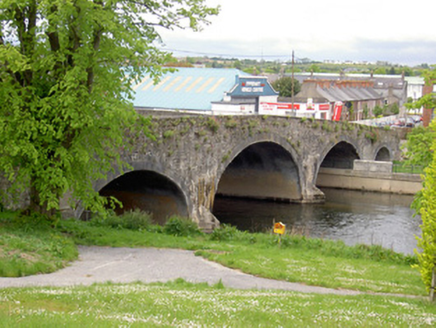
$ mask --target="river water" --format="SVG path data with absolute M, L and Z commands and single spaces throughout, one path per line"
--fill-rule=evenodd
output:
M 349 245 L 360 243 L 371 245 L 377 244 L 401 253 L 412 254 L 416 244 L 415 235 L 420 235 L 421 218 L 413 216 L 414 211 L 410 209 L 410 205 L 414 196 L 331 189 L 322 189 L 326 196 L 326 202 L 322 204 L 290 204 L 216 197 L 213 213 L 221 223 L 227 223 L 235 226 L 239 229 L 254 232 L 271 230 L 274 222 L 282 221 L 286 226 L 286 230 L 308 236 L 342 240 Z

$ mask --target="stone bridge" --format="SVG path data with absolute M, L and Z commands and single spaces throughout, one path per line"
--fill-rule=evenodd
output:
M 299 118 L 264 116 L 222 116 L 170 115 L 154 115 L 151 126 L 157 141 L 152 141 L 145 138 L 139 139 L 135 150 L 124 158 L 133 168 L 122 175 L 113 173 L 104 181 L 95 182 L 95 187 L 102 195 L 115 195 L 124 205 L 123 210 L 137 208 L 152 212 L 156 222 L 163 223 L 169 215 L 176 214 L 191 218 L 203 229 L 210 230 L 220 224 L 212 213 L 215 195 L 300 203 L 322 202 L 325 196 L 315 185 L 320 167 L 352 168 L 353 159 L 389 161 L 400 157 L 398 132 L 343 122 L 337 122 Z

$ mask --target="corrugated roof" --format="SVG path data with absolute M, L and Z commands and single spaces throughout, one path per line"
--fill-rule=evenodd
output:
M 210 110 L 212 102 L 222 101 L 225 92 L 231 91 L 236 81 L 236 76 L 248 76 L 250 75 L 236 69 L 197 68 L 177 68 L 177 72 L 163 74 L 158 84 L 154 84 L 152 78 L 146 77 L 138 84 L 133 86 L 135 95 L 133 103 L 135 107 L 144 108 L 151 108 L 181 110 Z
M 323 88 L 317 87 L 318 94 L 320 94 L 331 102 L 334 101 L 356 101 L 373 100 L 377 100 L 383 97 L 374 90 L 375 89 L 369 88 L 338 88 L 334 87 L 330 88 Z

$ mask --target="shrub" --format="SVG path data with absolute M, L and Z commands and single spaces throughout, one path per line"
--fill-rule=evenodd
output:
M 225 123 L 225 127 L 228 128 L 233 128 L 237 127 L 237 123 L 234 119 L 230 119 Z
M 91 225 L 98 226 L 112 227 L 113 228 L 135 230 L 145 230 L 149 229 L 152 224 L 152 216 L 150 213 L 144 212 L 138 209 L 134 209 L 136 210 L 131 210 L 124 213 L 120 216 L 114 214 L 109 216 L 105 218 L 96 217 L 91 220 Z
M 143 212 L 138 209 L 134 209 L 136 210 L 125 212 L 121 217 L 122 221 L 123 219 L 123 224 L 124 228 L 132 230 L 147 230 L 152 224 L 152 216 L 151 214 L 147 212 Z
M 213 118 L 208 118 L 206 124 L 210 130 L 214 133 L 218 131 L 219 127 L 219 125 L 217 121 Z
M 366 132 L 365 134 L 365 138 L 371 141 L 371 143 L 373 143 L 377 141 L 377 134 L 375 132 L 371 131 L 370 132 Z
M 201 234 L 201 232 L 198 227 L 196 223 L 188 219 L 177 217 L 179 216 L 171 216 L 168 220 L 164 226 L 163 231 L 165 234 L 177 236 L 182 236 L 186 237 L 193 236 Z
M 166 130 L 168 131 L 164 131 L 163 136 L 163 138 L 170 138 L 174 136 L 175 132 L 172 130 Z
M 239 234 L 239 230 L 235 227 L 230 225 L 224 224 L 218 228 L 213 230 L 214 231 L 210 234 L 210 238 L 211 240 L 220 241 L 229 241 L 235 239 L 235 237 Z
M 325 119 L 322 125 L 322 130 L 329 132 L 333 131 L 332 130 L 332 128 L 326 120 Z

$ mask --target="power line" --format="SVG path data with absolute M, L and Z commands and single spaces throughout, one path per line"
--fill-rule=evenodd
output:
M 164 48 L 163 50 L 174 52 L 192 54 L 206 56 L 222 57 L 251 58 L 261 58 L 259 57 L 265 58 L 263 57 L 272 58 L 291 58 L 291 54 L 283 55 L 264 55 L 262 52 L 262 55 L 249 55 L 243 54 L 245 55 L 218 53 L 204 52 L 196 51 L 184 50 L 180 49 Z M 298 60 L 300 58 L 294 58 Z

